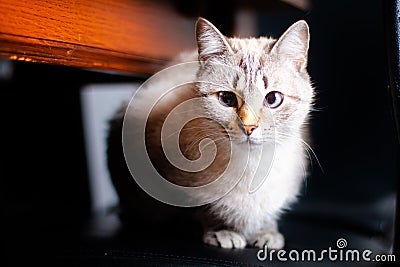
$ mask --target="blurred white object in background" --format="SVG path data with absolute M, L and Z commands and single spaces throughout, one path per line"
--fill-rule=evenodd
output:
M 89 176 L 89 189 L 91 194 L 92 208 L 92 212 L 105 212 L 117 204 L 118 198 L 110 178 L 107 166 L 106 149 L 107 151 L 106 141 L 108 129 L 108 122 L 125 101 L 129 101 L 133 93 L 140 85 L 140 83 L 124 83 L 122 84 L 93 84 L 85 86 L 81 91 L 81 99 L 83 122 L 83 127 L 85 140 L 87 164 Z

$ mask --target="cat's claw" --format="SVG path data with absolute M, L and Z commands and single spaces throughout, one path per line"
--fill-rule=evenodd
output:
M 257 247 L 262 248 L 266 245 L 269 249 L 274 249 L 279 250 L 283 248 L 285 243 L 285 242 L 284 238 L 282 234 L 278 232 L 265 232 L 252 242 L 253 246 Z
M 203 242 L 210 245 L 225 248 L 244 248 L 246 245 L 246 241 L 243 235 L 240 234 L 232 231 L 226 230 L 222 230 L 218 231 L 208 231 L 204 234 L 203 238 Z

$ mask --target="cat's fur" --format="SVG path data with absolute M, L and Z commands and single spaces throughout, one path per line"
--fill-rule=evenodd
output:
M 268 242 L 269 248 L 281 249 L 284 245 L 284 237 L 278 232 L 277 220 L 281 212 L 296 199 L 304 177 L 307 164 L 304 143 L 307 131 L 306 123 L 312 103 L 313 91 L 309 76 L 306 70 L 309 41 L 309 31 L 306 22 L 300 21 L 294 24 L 277 40 L 271 38 L 245 39 L 224 37 L 210 22 L 200 18 L 196 25 L 196 32 L 198 48 L 197 53 L 184 53 L 170 64 L 199 60 L 198 68 L 180 72 L 175 75 L 191 75 L 196 78 L 211 82 L 210 84 L 188 85 L 182 91 L 164 99 L 150 115 L 146 131 L 146 142 L 150 157 L 158 170 L 170 181 L 180 185 L 195 186 L 206 184 L 217 178 L 229 160 L 229 145 L 238 146 L 250 145 L 250 158 L 241 180 L 223 197 L 201 208 L 197 214 L 204 227 L 203 241 L 208 244 L 228 248 L 240 248 L 250 245 L 261 247 Z M 195 173 L 185 172 L 171 166 L 167 161 L 160 146 L 160 135 L 162 124 L 168 114 L 177 104 L 195 97 L 202 97 L 202 106 L 211 119 L 197 119 L 181 132 L 180 143 L 181 149 L 187 158 L 192 159 L 199 157 L 198 145 L 201 139 L 207 137 L 213 139 L 217 146 L 217 155 L 212 165 L 203 171 Z M 274 157 L 268 176 L 255 193 L 249 193 L 249 186 L 257 169 L 261 148 L 270 149 L 272 143 L 275 147 L 274 151 L 261 156 L 261 167 L 269 158 Z M 238 95 L 240 104 L 235 108 L 222 105 L 218 99 L 217 92 L 231 90 Z M 276 108 L 268 108 L 264 102 L 265 95 L 273 91 L 280 91 L 284 97 L 282 104 Z M 168 77 L 172 80 L 161 80 L 146 92 L 161 94 L 176 77 Z M 243 164 L 237 164 L 237 168 L 232 169 L 230 175 L 234 178 L 243 171 Z M 118 188 L 118 177 L 112 177 L 120 194 L 135 194 L 124 188 Z M 134 198 L 125 201 L 121 204 L 134 205 Z M 221 188 L 208 191 L 210 195 L 218 193 Z M 228 65 L 228 69 L 214 67 L 219 64 Z M 213 124 L 212 119 L 225 126 L 225 130 L 218 124 Z M 142 101 L 146 102 L 146 95 L 142 94 Z M 119 168 L 110 163 L 110 169 Z M 252 126 L 250 135 L 245 131 Z M 116 145 L 110 142 L 109 146 Z

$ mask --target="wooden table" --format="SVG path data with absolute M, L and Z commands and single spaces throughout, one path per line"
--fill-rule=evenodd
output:
M 153 73 L 161 67 L 167 59 L 182 49 L 194 48 L 194 26 L 195 18 L 186 18 L 179 16 L 172 6 L 165 1 L 99 0 L 59 0 L 55 1 L 33 0 L 20 0 L 16 1 L 0 0 L 0 56 L 15 60 L 47 63 L 120 72 Z

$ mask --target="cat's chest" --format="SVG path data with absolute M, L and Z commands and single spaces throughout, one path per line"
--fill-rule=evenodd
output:
M 221 206 L 229 206 L 232 211 L 236 213 L 248 213 L 248 216 L 255 216 L 268 214 L 272 215 L 279 211 L 282 207 L 286 203 L 296 197 L 301 183 L 303 174 L 302 169 L 302 161 L 304 160 L 300 152 L 295 149 L 289 154 L 293 157 L 288 159 L 288 152 L 278 150 L 271 152 L 272 154 L 264 153 L 263 157 L 249 157 L 247 165 L 242 177 L 234 188 L 222 198 L 219 201 Z
M 249 212 L 249 215 L 254 214 L 254 210 L 257 213 L 267 213 L 269 209 L 268 203 L 270 202 L 271 195 L 269 191 L 268 192 L 268 187 L 272 186 L 271 181 L 263 181 L 261 185 L 254 192 L 250 192 L 250 188 L 252 187 L 252 182 L 254 182 L 254 174 L 259 166 L 256 162 L 249 162 L 248 166 L 244 172 L 242 177 L 233 189 L 229 192 L 222 198 L 218 201 L 221 206 L 229 206 L 233 213 L 242 213 L 245 211 Z

